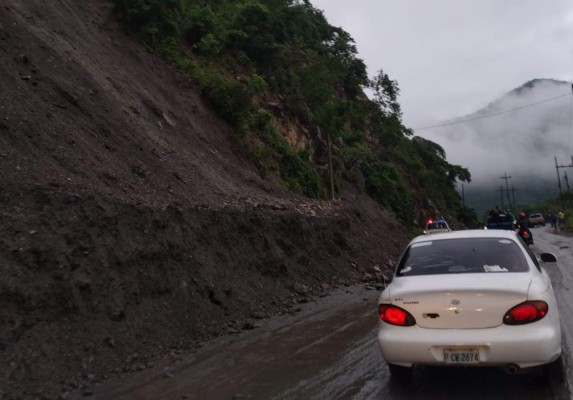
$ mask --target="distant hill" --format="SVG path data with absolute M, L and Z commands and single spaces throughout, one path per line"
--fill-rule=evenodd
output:
M 506 187 L 510 189 L 509 203 L 515 202 L 519 205 L 555 196 L 558 192 L 555 156 L 560 165 L 571 164 L 572 145 L 571 86 L 568 82 L 552 79 L 533 79 L 514 89 L 473 114 L 467 115 L 451 122 L 460 122 L 433 130 L 423 136 L 442 144 L 450 161 L 465 165 L 472 173 L 472 183 L 464 185 L 466 204 L 475 208 L 478 214 L 496 205 L 502 206 L 502 201 L 507 208 L 508 200 Z M 561 169 L 562 186 L 566 190 L 566 184 L 563 179 L 564 169 Z M 506 174 L 512 177 L 506 182 L 500 178 Z

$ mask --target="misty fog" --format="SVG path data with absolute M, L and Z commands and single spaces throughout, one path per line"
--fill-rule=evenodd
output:
M 468 168 L 472 176 L 472 183 L 463 185 L 466 204 L 481 213 L 486 209 L 502 205 L 501 195 L 504 194 L 504 203 L 507 208 L 507 194 L 500 190 L 506 188 L 505 180 L 499 178 L 506 174 L 512 178 L 507 181 L 510 192 L 510 203 L 514 198 L 517 205 L 553 196 L 559 192 L 555 164 L 555 156 L 560 165 L 572 165 L 572 103 L 573 99 L 571 85 L 567 82 L 545 79 L 532 81 L 514 90 L 475 113 L 444 123 L 449 125 L 427 129 L 418 129 L 415 134 L 431 140 L 441 145 L 446 152 L 448 162 Z M 560 172 L 563 190 L 567 189 L 565 173 L 571 178 L 570 184 L 573 190 L 573 168 L 562 168 Z M 458 184 L 459 192 L 462 185 Z M 470 119 L 474 121 L 461 122 Z

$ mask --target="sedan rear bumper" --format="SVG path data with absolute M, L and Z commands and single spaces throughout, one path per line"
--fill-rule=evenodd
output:
M 416 365 L 446 365 L 444 358 L 444 349 L 477 349 L 479 353 L 479 363 L 468 366 L 504 366 L 512 363 L 522 368 L 533 367 L 549 363 L 557 359 L 561 353 L 561 333 L 559 328 L 554 328 L 547 320 L 527 325 L 517 326 L 502 325 L 494 328 L 478 329 L 428 329 L 417 326 L 401 327 L 390 325 L 383 322 L 378 334 L 378 342 L 384 359 L 389 363 L 409 367 Z

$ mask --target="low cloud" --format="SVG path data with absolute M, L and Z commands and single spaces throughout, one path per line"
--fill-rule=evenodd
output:
M 488 206 L 484 202 L 492 203 L 491 208 L 501 201 L 501 186 L 505 187 L 505 181 L 499 178 L 506 174 L 512 178 L 508 182 L 508 187 L 516 189 L 512 194 L 518 204 L 534 201 L 540 198 L 553 196 L 558 192 L 555 156 L 561 165 L 572 163 L 572 106 L 571 85 L 567 82 L 546 79 L 532 81 L 514 90 L 475 113 L 450 121 L 450 125 L 417 131 L 416 134 L 436 142 L 445 149 L 448 161 L 453 164 L 459 164 L 469 169 L 472 175 L 472 183 L 464 187 L 469 204 L 481 209 Z M 572 178 L 571 182 L 573 186 L 573 168 L 567 171 Z M 563 177 L 565 169 L 560 172 Z

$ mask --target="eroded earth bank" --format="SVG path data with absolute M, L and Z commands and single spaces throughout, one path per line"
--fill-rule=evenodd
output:
M 338 287 L 359 282 L 382 283 L 407 238 L 404 228 L 368 197 L 349 194 L 333 202 L 308 201 L 260 178 L 253 166 L 234 150 L 231 131 L 207 106 L 193 82 L 154 57 L 118 29 L 109 3 L 94 0 L 82 1 L 4 0 L 0 5 L 0 285 L 0 398 L 63 398 L 76 389 L 87 388 L 123 372 L 149 369 L 162 357 L 187 352 L 210 338 L 256 328 L 258 320 L 298 310 L 299 305 Z

